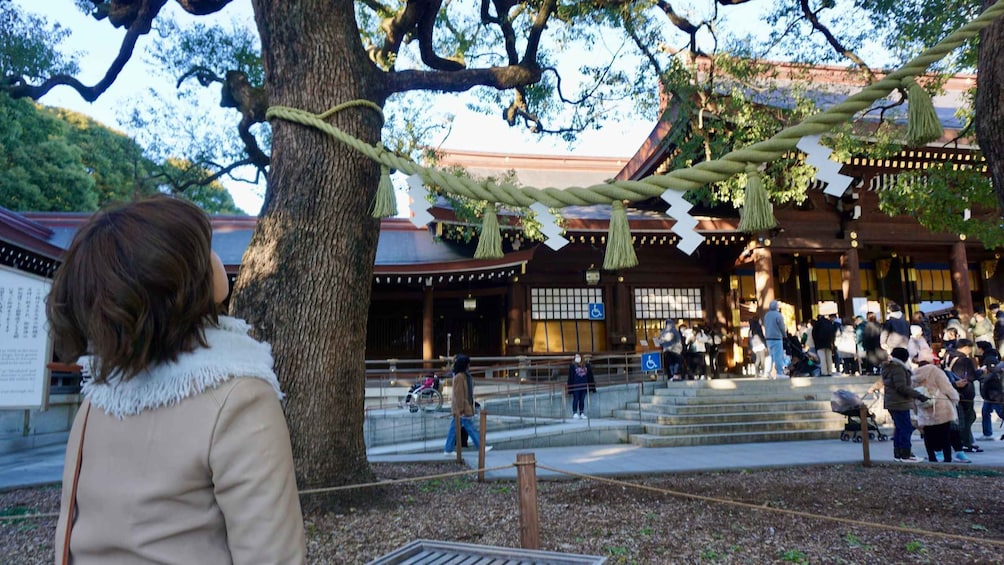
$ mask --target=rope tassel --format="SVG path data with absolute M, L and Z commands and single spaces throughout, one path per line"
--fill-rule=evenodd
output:
M 390 169 L 385 165 L 381 165 L 381 173 L 379 182 L 375 197 L 372 217 L 377 218 L 382 218 L 397 216 L 397 208 L 394 190 L 390 177 Z
M 909 105 L 908 110 L 908 124 L 906 134 L 907 141 L 910 145 L 919 146 L 935 141 L 941 138 L 944 132 L 930 96 L 927 91 L 912 78 L 908 77 L 903 80 L 903 84 L 906 88 Z
M 501 244 L 501 236 L 497 217 L 495 204 L 491 202 L 487 202 L 482 211 L 482 226 L 477 248 L 474 255 L 474 259 L 496 259 L 504 257 Z
M 751 233 L 770 229 L 776 226 L 776 220 L 773 214 L 771 203 L 756 163 L 748 163 L 746 167 L 747 179 L 747 186 L 744 199 L 744 204 L 740 211 L 741 217 L 738 229 L 743 232 Z
M 606 249 L 603 266 L 604 270 L 616 270 L 630 268 L 639 264 L 633 245 L 625 206 L 622 200 L 614 200 L 611 205 L 611 214 L 608 232 Z

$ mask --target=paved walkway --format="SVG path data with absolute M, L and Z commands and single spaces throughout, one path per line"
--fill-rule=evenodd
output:
M 860 464 L 862 460 L 862 444 L 830 440 L 740 444 L 663 448 L 646 448 L 623 444 L 505 450 L 492 450 L 486 454 L 486 467 L 499 467 L 513 464 L 518 453 L 533 452 L 538 464 L 572 472 L 600 476 L 622 476 L 665 473 L 794 466 L 818 464 Z M 50 446 L 0 456 L 0 490 L 60 482 L 65 446 Z M 969 455 L 973 462 L 970 466 L 1004 468 L 1004 441 L 991 441 L 980 444 L 986 451 Z M 429 453 L 386 455 L 371 454 L 370 460 L 374 462 L 418 461 L 447 461 L 440 450 Z M 871 460 L 876 463 L 892 463 L 892 441 L 871 441 Z M 515 480 L 515 467 L 486 473 L 486 478 L 493 480 Z M 556 479 L 568 476 L 538 468 L 539 478 Z M 925 453 L 920 436 L 914 434 L 914 453 L 920 456 Z M 469 465 L 477 465 L 477 451 L 465 451 L 463 455 Z
M 486 454 L 486 469 L 515 463 L 517 453 L 533 452 L 538 465 L 576 473 L 600 476 L 620 476 L 684 472 L 795 466 L 821 464 L 861 464 L 863 457 L 862 444 L 834 440 L 797 441 L 660 448 L 648 448 L 624 444 L 527 449 L 508 451 L 492 450 Z M 994 441 L 981 443 L 984 453 L 967 454 L 974 462 L 968 466 L 1004 468 L 1004 442 Z M 370 460 L 376 462 L 447 460 L 439 451 L 434 453 L 371 456 Z M 892 441 L 870 441 L 870 455 L 873 463 L 893 463 Z M 486 478 L 495 480 L 516 479 L 515 467 L 486 473 Z M 537 478 L 555 479 L 569 477 L 564 474 L 538 469 Z M 914 433 L 913 448 L 917 457 L 926 456 L 922 440 Z M 478 453 L 473 451 L 463 451 L 463 457 L 469 465 L 476 466 Z

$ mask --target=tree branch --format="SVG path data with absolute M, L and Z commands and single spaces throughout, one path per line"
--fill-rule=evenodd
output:
M 251 159 L 247 158 L 222 167 L 214 163 L 212 164 L 219 169 L 211 175 L 183 181 L 172 177 L 167 171 L 162 169 L 160 173 L 151 176 L 150 178 L 155 178 L 162 177 L 166 178 L 174 193 L 181 193 L 194 186 L 206 186 L 216 181 L 224 176 L 230 176 L 236 180 L 243 182 L 253 182 L 246 179 L 237 179 L 231 175 L 232 171 L 240 167 L 254 165 Z M 256 166 L 256 183 L 261 171 Z
M 455 71 L 465 68 L 464 64 L 459 61 L 438 56 L 434 50 L 434 37 L 435 22 L 443 0 L 427 0 L 427 5 L 420 15 L 415 34 L 419 42 L 419 48 L 421 59 L 429 68 L 439 71 Z
M 869 82 L 875 82 L 875 75 L 868 65 L 857 55 L 852 51 L 843 46 L 827 27 L 820 22 L 818 18 L 818 12 L 813 12 L 809 5 L 808 0 L 800 0 L 800 5 L 803 13 L 814 29 L 822 33 L 828 42 L 838 54 L 850 60 L 860 67 L 866 73 Z
M 118 54 L 107 70 L 105 76 L 95 85 L 88 87 L 72 76 L 61 74 L 54 75 L 39 85 L 30 85 L 24 77 L 8 77 L 0 87 L 14 98 L 29 98 L 37 100 L 57 86 L 69 86 L 78 92 L 85 101 L 93 102 L 112 85 L 125 65 L 130 60 L 139 37 L 150 32 L 153 20 L 168 0 L 145 0 L 124 4 L 125 0 L 112 0 L 108 14 L 110 22 L 116 27 L 128 23 L 127 32 L 120 47 Z
M 547 25 L 549 19 L 556 9 L 556 0 L 544 0 L 541 5 L 528 36 L 526 48 L 521 63 L 526 65 L 530 64 L 537 65 L 537 55 L 542 35 Z
M 221 92 L 221 107 L 228 107 L 237 109 L 241 114 L 242 118 L 238 126 L 239 136 L 244 144 L 250 160 L 257 168 L 264 170 L 270 163 L 270 157 L 262 151 L 255 137 L 250 129 L 254 124 L 264 122 L 268 104 L 268 97 L 265 89 L 252 86 L 243 72 L 237 71 L 228 71 Z
M 426 71 L 412 70 L 390 73 L 385 76 L 384 95 L 411 90 L 428 90 L 444 92 L 462 92 L 477 86 L 487 86 L 502 90 L 533 84 L 539 81 L 543 71 L 535 65 L 507 65 L 509 66 L 474 69 L 464 69 L 457 71 Z
M 233 0 L 176 0 L 177 4 L 188 13 L 195 15 L 206 15 L 218 12 Z
M 397 54 L 406 35 L 415 28 L 416 24 L 422 16 L 422 12 L 427 6 L 425 2 L 414 0 L 409 0 L 403 10 L 392 17 L 385 18 L 380 25 L 385 37 L 384 45 L 378 49 L 374 47 L 369 48 L 370 60 L 382 68 L 389 69 L 393 68 L 393 56 Z

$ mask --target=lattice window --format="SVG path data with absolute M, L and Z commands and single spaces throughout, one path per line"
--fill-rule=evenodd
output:
M 702 292 L 701 288 L 635 288 L 634 293 L 635 319 L 654 320 L 679 319 L 700 320 L 705 319 L 705 313 Z
M 531 288 L 531 319 L 536 320 L 589 320 L 589 303 L 603 303 L 602 289 L 598 288 Z

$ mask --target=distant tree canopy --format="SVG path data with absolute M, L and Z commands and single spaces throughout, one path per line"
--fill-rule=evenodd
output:
M 175 180 L 192 174 L 187 162 L 172 160 L 159 164 L 145 157 L 143 150 L 134 140 L 85 116 L 68 110 L 44 107 L 27 100 L 14 100 L 0 92 L 0 172 L 0 206 L 17 211 L 93 211 L 107 203 L 160 192 L 170 192 Z M 182 196 L 196 203 L 211 214 L 243 214 L 221 183 L 214 182 L 184 191 Z

